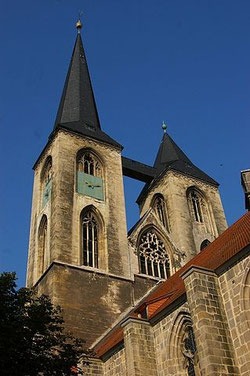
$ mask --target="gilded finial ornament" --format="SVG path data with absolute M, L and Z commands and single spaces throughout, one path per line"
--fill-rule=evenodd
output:
M 84 12 L 79 12 L 78 20 L 76 24 L 76 27 L 78 31 L 79 34 L 82 27 L 81 17 L 83 13 Z
M 164 132 L 165 134 L 166 132 L 167 126 L 163 120 L 162 128 Z

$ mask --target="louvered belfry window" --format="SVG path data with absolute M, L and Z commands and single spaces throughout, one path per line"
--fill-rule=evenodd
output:
M 164 244 L 162 240 L 161 240 L 153 229 L 150 229 L 141 236 L 139 244 L 139 255 L 140 271 L 141 273 L 165 279 L 169 278 L 170 272 L 170 268 L 169 257 Z
M 158 194 L 154 196 L 153 203 L 152 205 L 160 221 L 165 228 L 169 231 L 167 218 L 166 213 L 165 202 L 163 197 L 161 197 L 163 196 Z
M 94 214 L 92 211 L 87 211 L 84 215 L 82 219 L 82 241 L 83 261 L 83 265 L 98 268 L 98 224 Z
M 202 206 L 204 203 L 202 197 L 195 191 L 193 190 L 190 192 L 189 199 L 192 205 L 193 212 L 194 218 L 196 222 L 203 223 Z
M 85 152 L 78 161 L 78 171 L 83 172 L 90 175 L 95 176 L 102 177 L 102 170 L 99 161 L 95 158 L 93 154 L 89 152 Z

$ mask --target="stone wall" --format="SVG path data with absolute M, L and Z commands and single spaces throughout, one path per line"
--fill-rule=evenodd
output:
M 127 374 L 126 367 L 125 350 L 123 347 L 122 349 L 118 351 L 109 358 L 104 364 L 104 376 L 126 376 Z
M 187 372 L 186 368 L 187 364 L 186 360 L 182 352 L 184 349 L 184 345 L 183 341 L 187 324 L 193 325 L 192 324 L 187 303 L 178 308 L 163 319 L 153 327 L 155 346 L 156 361 L 158 376 L 166 376 L 164 375 L 173 376 L 186 376 Z
M 207 239 L 211 242 L 226 229 L 227 225 L 223 208 L 218 188 L 194 178 L 172 171 L 168 171 L 155 186 L 151 189 L 140 208 L 140 214 L 142 217 L 150 207 L 153 197 L 156 193 L 161 193 L 164 197 L 166 205 L 167 215 L 169 222 L 170 236 L 174 244 L 182 251 L 186 253 L 186 257 L 181 264 L 183 265 L 193 257 L 200 251 L 200 246 L 203 240 Z M 204 196 L 206 200 L 208 212 L 210 217 L 211 230 L 207 231 L 205 227 L 202 223 L 197 223 L 192 220 L 187 200 L 187 189 L 191 187 L 196 187 Z
M 250 263 L 248 258 L 238 263 L 232 268 L 219 277 L 219 283 L 222 300 L 224 307 L 230 335 L 235 353 L 241 376 L 250 376 Z
M 187 294 L 187 302 L 180 306 L 172 307 L 168 314 L 154 323 L 150 323 L 142 319 L 130 318 L 122 324 L 124 332 L 124 349 L 113 355 L 104 363 L 105 372 L 110 371 L 107 375 L 120 376 L 121 368 L 123 376 L 155 376 L 186 376 L 191 362 L 196 376 L 250 376 L 250 370 L 250 262 L 247 258 L 231 266 L 222 275 L 218 276 L 213 272 L 200 267 L 190 267 L 183 276 Z M 193 331 L 195 344 L 195 351 L 191 355 L 187 353 L 185 343 L 191 327 Z
M 129 307 L 133 306 L 136 300 L 143 296 L 156 282 L 150 279 L 140 277 L 131 280 L 101 272 L 92 268 L 82 267 L 75 267 L 61 263 L 54 263 L 39 282 L 37 287 L 39 294 L 44 293 L 49 295 L 55 305 L 60 305 L 63 310 L 63 316 L 65 320 L 65 328 L 75 336 L 83 339 L 87 341 L 87 345 L 91 345 L 95 340 L 111 327 L 117 318 Z
M 151 327 L 149 323 L 142 320 L 135 319 L 131 318 L 126 321 L 123 325 L 124 331 L 124 340 L 126 363 L 127 375 L 132 376 L 157 376 L 153 332 Z
M 104 374 L 104 366 L 102 361 L 97 359 L 90 359 L 89 364 L 81 367 L 83 371 L 86 376 L 103 376 Z
M 187 298 L 191 315 L 199 359 L 199 362 L 202 375 L 208 375 L 213 374 L 214 376 L 239 375 L 238 368 L 236 362 L 234 350 L 230 337 L 228 324 L 223 304 L 221 300 L 221 294 L 217 276 L 213 272 L 197 267 L 192 267 L 183 275 L 187 294 Z

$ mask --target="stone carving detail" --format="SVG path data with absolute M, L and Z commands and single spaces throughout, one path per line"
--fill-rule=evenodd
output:
M 140 271 L 141 273 L 151 275 L 157 277 L 164 278 L 164 279 L 168 278 L 170 274 L 170 270 L 169 257 L 164 244 L 162 240 L 160 240 L 157 234 L 153 230 L 149 230 L 141 236 L 139 247 Z

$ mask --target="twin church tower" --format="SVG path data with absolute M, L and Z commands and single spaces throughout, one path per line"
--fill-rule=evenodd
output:
M 111 326 L 119 316 L 151 290 L 159 280 L 166 279 L 182 266 L 226 229 L 227 225 L 216 182 L 193 164 L 165 131 L 153 167 L 141 163 L 122 156 L 122 146 L 105 133 L 101 128 L 81 37 L 80 33 L 81 23 L 77 22 L 78 32 L 53 131 L 50 135 L 48 141 L 34 166 L 34 180 L 27 275 L 27 287 L 37 287 L 39 293 L 44 293 L 50 296 L 54 304 L 59 304 L 63 309 L 67 329 L 77 336 L 84 338 L 90 345 Z M 137 200 L 140 211 L 140 219 L 127 233 L 123 180 L 123 175 L 146 182 Z

